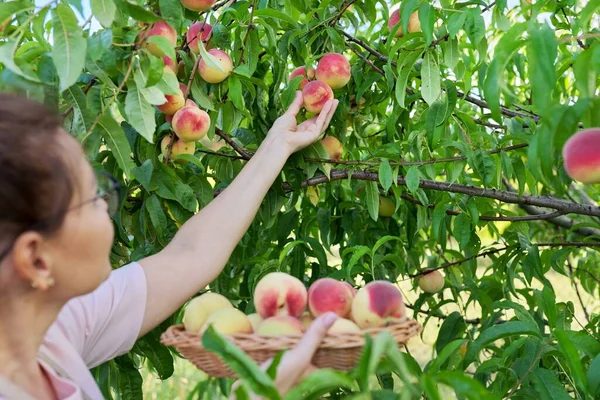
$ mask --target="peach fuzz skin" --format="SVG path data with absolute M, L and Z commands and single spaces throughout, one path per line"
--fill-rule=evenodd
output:
M 212 30 L 212 26 L 210 24 L 202 22 L 197 22 L 191 25 L 186 34 L 186 39 L 189 47 L 193 53 L 198 54 L 199 50 L 198 38 L 200 37 L 200 40 L 205 43 L 206 48 L 206 43 Z
M 195 143 L 191 142 L 187 143 L 181 140 L 176 140 L 173 142 L 173 146 L 171 150 L 171 158 L 174 158 L 180 155 L 185 154 L 193 155 L 195 152 Z M 161 144 L 161 150 L 163 155 L 166 156 L 167 152 L 167 148 L 171 140 L 171 136 L 167 135 L 162 139 Z
M 352 304 L 352 320 L 361 328 L 368 328 L 386 326 L 388 323 L 402 320 L 406 314 L 406 310 L 400 290 L 388 281 L 374 281 L 369 283 L 357 292 Z
M 258 283 L 254 292 L 254 305 L 256 310 L 261 317 L 265 319 L 274 316 L 283 315 L 287 315 L 299 318 L 305 310 L 307 302 L 307 291 L 303 283 L 298 279 L 285 273 L 279 272 L 275 272 L 265 275 Z
M 306 68 L 303 66 L 297 68 L 293 70 L 289 77 L 288 81 L 290 81 L 296 77 L 301 76 L 306 77 L 300 83 L 298 87 L 301 91 L 307 83 L 311 80 L 314 79 L 315 73 L 314 69 L 310 68 L 308 69 L 308 73 L 306 72 Z
M 209 114 L 195 106 L 185 106 L 176 112 L 173 118 L 172 123 L 173 129 L 178 137 L 185 142 L 189 142 L 196 141 L 204 137 L 208 133 L 211 123 Z
M 352 305 L 353 293 L 344 283 L 331 278 L 321 278 L 314 282 L 310 287 L 308 291 L 308 304 L 311 314 L 316 317 L 330 311 L 335 313 L 340 317 L 344 318 L 348 316 Z
M 434 293 L 438 292 L 443 289 L 445 282 L 443 275 L 438 271 L 433 271 L 424 275 L 419 278 L 418 284 L 421 289 L 422 290 L 427 293 Z
M 278 335 L 288 335 L 301 334 L 305 331 L 303 324 L 296 318 L 289 316 L 273 316 L 262 321 L 257 327 L 255 333 L 261 335 L 275 336 Z
M 144 38 L 147 39 L 153 36 L 161 36 L 167 39 L 172 46 L 175 47 L 177 43 L 177 34 L 174 28 L 170 26 L 167 22 L 163 21 L 157 21 L 146 31 L 142 33 Z M 144 47 L 152 54 L 158 57 L 164 57 L 165 55 L 163 52 L 156 44 L 152 43 L 145 42 Z
M 180 0 L 181 4 L 186 8 L 190 10 L 199 12 L 208 10 L 209 9 L 214 5 L 215 1 L 216 0 Z
M 302 90 L 302 94 L 304 99 L 304 106 L 308 112 L 319 113 L 327 102 L 334 98 L 333 92 L 327 84 L 318 80 L 307 82 Z
M 562 149 L 562 153 L 564 161 L 564 168 L 569 177 L 574 180 L 586 184 L 591 184 L 600 183 L 600 128 L 590 128 L 578 132 L 569 138 Z
M 343 148 L 339 140 L 332 136 L 327 136 L 321 140 L 321 144 L 325 147 L 330 159 L 333 161 L 338 161 L 342 157 L 343 153 Z
M 228 54 L 218 49 L 212 49 L 207 52 L 217 59 L 217 60 L 224 72 L 218 70 L 207 65 L 203 58 L 198 62 L 198 69 L 199 73 L 203 80 L 209 83 L 219 83 L 225 80 L 231 73 L 233 69 L 233 64 L 231 59 Z
M 408 25 L 408 33 L 419 32 L 421 29 L 420 22 L 417 10 L 410 15 Z M 391 32 L 395 26 L 400 22 L 400 17 L 399 10 L 395 10 L 390 16 L 388 22 L 388 27 Z M 401 25 L 396 32 L 394 37 L 404 37 L 403 27 Z
M 246 314 L 235 308 L 222 308 L 211 313 L 203 327 L 201 332 L 205 331 L 211 324 L 216 331 L 222 334 L 240 334 L 244 333 L 246 334 L 253 333 L 254 330 L 250 321 Z
M 343 54 L 335 53 L 328 53 L 319 60 L 316 71 L 316 79 L 325 83 L 333 89 L 338 89 L 344 87 L 349 81 L 351 77 L 351 67 L 349 62 Z

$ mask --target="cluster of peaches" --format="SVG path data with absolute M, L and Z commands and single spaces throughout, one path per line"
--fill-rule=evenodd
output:
M 254 304 L 257 313 L 247 315 L 234 307 L 225 297 L 215 293 L 206 293 L 190 301 L 185 310 L 183 321 L 186 331 L 202 333 L 211 325 L 218 333 L 227 334 L 252 333 L 269 336 L 302 334 L 316 317 L 328 312 L 334 312 L 339 317 L 328 332 L 332 334 L 339 333 L 359 333 L 364 329 L 386 326 L 406 319 L 406 310 L 402 294 L 396 286 L 386 280 L 372 281 L 359 290 L 354 289 L 349 283 L 329 278 L 318 279 L 307 289 L 299 279 L 282 272 L 273 272 L 262 278 L 255 287 Z
M 166 103 L 156 106 L 165 116 L 166 121 L 171 123 L 176 136 L 171 149 L 171 155 L 175 157 L 181 154 L 194 154 L 195 148 L 195 142 L 204 138 L 210 127 L 211 121 L 207 112 L 199 108 L 195 102 L 190 99 L 186 99 L 185 94 L 189 90 L 183 83 L 179 83 L 179 90 L 174 94 L 166 95 Z M 201 45 L 208 48 L 207 52 L 211 55 L 220 68 L 209 65 L 202 57 L 198 63 L 198 74 L 206 82 L 214 84 L 224 81 L 231 73 L 233 69 L 233 63 L 228 54 L 222 50 L 209 47 L 209 39 L 212 29 L 212 25 L 202 22 L 198 22 L 191 25 L 186 34 L 186 40 L 191 52 L 199 54 Z M 167 39 L 170 45 L 175 47 L 177 43 L 177 31 L 165 21 L 158 21 L 142 32 L 141 37 L 143 45 L 150 53 L 162 59 L 164 64 L 163 74 L 172 74 L 176 80 L 178 65 L 154 42 L 148 40 L 155 35 Z M 167 151 L 167 147 L 173 139 L 170 134 L 162 139 L 161 146 L 164 155 Z

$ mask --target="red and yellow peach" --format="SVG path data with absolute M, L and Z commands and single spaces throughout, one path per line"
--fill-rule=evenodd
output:
M 298 76 L 302 76 L 306 79 L 303 79 L 300 83 L 298 87 L 301 91 L 307 83 L 311 80 L 313 80 L 315 76 L 315 72 L 313 68 L 309 68 L 307 72 L 306 67 L 302 66 L 297 68 L 293 70 L 289 77 L 288 81 L 290 81 L 296 77 Z
M 166 38 L 173 47 L 175 47 L 177 43 L 177 33 L 173 27 L 164 21 L 157 21 L 147 30 L 142 32 L 142 37 L 145 39 L 143 45 L 150 53 L 158 57 L 163 57 L 166 55 L 159 46 L 155 43 L 148 42 L 148 39 L 154 36 L 160 36 Z
M 186 105 L 177 111 L 173 117 L 172 123 L 173 129 L 179 139 L 185 142 L 191 142 L 196 141 L 202 138 L 207 134 L 211 124 L 210 116 L 205 111 L 200 109 L 195 105 Z
M 201 77 L 208 83 L 218 83 L 223 81 L 230 75 L 233 70 L 233 64 L 231 59 L 228 54 L 221 50 L 217 49 L 212 49 L 207 52 L 214 57 L 223 71 L 212 67 L 207 64 L 204 59 L 201 59 L 198 64 L 198 70 Z
M 211 8 L 214 4 L 216 0 L 180 0 L 181 4 L 186 8 L 193 11 L 200 12 L 205 11 Z
M 386 281 L 372 281 L 359 290 L 356 294 L 352 303 L 352 320 L 361 328 L 368 328 L 385 326 L 390 323 L 398 322 L 402 320 L 406 317 L 406 310 L 402 295 L 399 289 L 391 283 Z
M 257 327 L 255 333 L 261 335 L 273 336 L 282 335 L 301 335 L 304 331 L 304 327 L 298 319 L 291 316 L 279 315 L 281 316 L 275 316 L 264 319 Z
M 330 311 L 335 313 L 342 318 L 347 317 L 351 310 L 353 298 L 353 293 L 344 283 L 331 278 L 321 278 L 314 282 L 310 287 L 308 291 L 308 306 L 312 315 L 316 317 Z
M 574 180 L 586 184 L 600 183 L 600 128 L 589 128 L 578 132 L 571 136 L 566 142 L 562 150 L 564 162 L 564 168 L 568 176 Z
M 410 33 L 417 32 L 421 31 L 420 19 L 419 21 L 418 11 L 415 11 L 410 15 L 408 25 L 408 32 Z M 388 27 L 391 32 L 396 25 L 400 23 L 400 17 L 399 10 L 395 10 L 390 16 L 388 20 Z M 401 24 L 395 34 L 395 37 L 402 37 L 404 34 Z
M 282 272 L 273 272 L 264 276 L 257 284 L 254 293 L 254 305 L 257 312 L 264 319 L 275 316 L 285 316 L 287 315 L 299 318 L 305 310 L 307 302 L 307 291 L 303 283 L 297 278 Z
M 325 83 L 318 80 L 307 82 L 302 91 L 302 93 L 306 110 L 313 113 L 319 113 L 327 102 L 334 99 L 334 95 L 332 89 Z
M 437 270 L 436 270 L 421 276 L 418 281 L 418 285 L 424 292 L 429 293 L 434 293 L 438 292 L 443 289 L 445 282 L 443 275 Z
M 328 53 L 319 60 L 315 73 L 316 79 L 325 83 L 333 89 L 338 89 L 344 87 L 349 81 L 351 77 L 351 67 L 349 62 L 344 55 L 337 53 Z
M 212 30 L 212 26 L 210 24 L 202 22 L 196 22 L 190 26 L 186 34 L 186 39 L 189 47 L 193 53 L 198 54 L 199 50 L 198 45 L 199 47 L 198 38 L 202 41 L 206 48 L 206 45 Z

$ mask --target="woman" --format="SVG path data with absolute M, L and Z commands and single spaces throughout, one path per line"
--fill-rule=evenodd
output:
M 298 91 L 295 99 L 286 112 L 276 121 L 256 153 L 229 187 L 181 228 L 170 244 L 157 254 L 112 271 L 108 258 L 114 234 L 104 195 L 116 193 L 100 186 L 79 144 L 61 128 L 61 121 L 41 104 L 16 96 L 0 94 L 0 399 L 102 399 L 101 393 L 88 369 L 130 350 L 137 339 L 157 326 L 196 293 L 219 275 L 235 247 L 251 223 L 265 195 L 291 154 L 315 142 L 328 126 L 338 104 L 335 100 L 327 103 L 319 115 L 298 125 L 295 119 L 303 104 L 302 94 Z M 287 353 L 278 370 L 277 386 L 282 393 L 286 392 L 309 367 L 311 358 L 336 316 L 328 315 L 316 320 L 297 347 Z

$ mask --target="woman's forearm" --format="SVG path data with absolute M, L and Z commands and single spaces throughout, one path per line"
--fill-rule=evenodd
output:
M 192 295 L 215 279 L 225 266 L 231 254 L 251 224 L 266 194 L 279 174 L 290 154 L 285 145 L 275 135 L 271 135 L 264 141 L 255 154 L 229 186 L 195 216 L 188 220 L 180 229 L 172 241 L 163 251 L 140 262 L 146 271 L 148 291 L 147 305 L 142 334 L 150 330 L 166 318 Z

